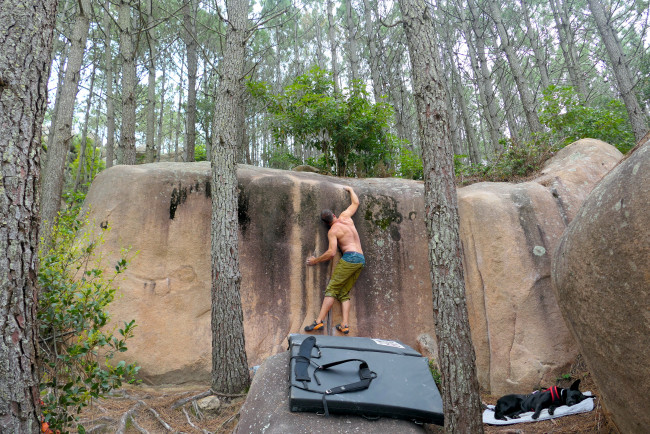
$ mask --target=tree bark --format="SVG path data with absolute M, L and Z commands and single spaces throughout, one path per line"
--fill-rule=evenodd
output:
M 589 0 L 589 7 L 592 13 L 592 17 L 596 23 L 601 38 L 606 47 L 609 59 L 610 66 L 613 70 L 617 81 L 619 93 L 620 93 L 627 110 L 629 119 L 633 129 L 636 141 L 640 141 L 645 135 L 648 130 L 648 121 L 638 102 L 637 98 L 634 92 L 634 86 L 625 55 L 611 25 L 606 16 L 603 6 L 599 0 Z
M 188 77 L 187 103 L 186 114 L 186 127 L 184 149 L 184 161 L 189 162 L 195 161 L 196 123 L 196 108 L 197 94 L 196 87 L 198 58 L 197 53 L 196 30 L 196 5 L 194 0 L 184 0 L 183 11 L 184 37 L 187 55 Z
M 137 102 L 135 93 L 137 84 L 135 58 L 136 54 L 133 41 L 133 29 L 131 13 L 131 8 L 129 0 L 120 0 L 118 18 L 118 22 L 120 29 L 120 52 L 122 60 L 122 116 L 120 140 L 118 145 L 117 160 L 117 164 L 133 165 L 136 164 L 135 122 L 136 118 L 136 106 Z
M 475 364 L 475 354 L 470 333 L 463 276 L 462 255 L 459 232 L 457 196 L 454 177 L 453 160 L 443 96 L 444 88 L 440 74 L 440 58 L 437 52 L 435 34 L 431 17 L 423 0 L 399 0 L 408 42 L 424 167 L 425 185 L 425 210 L 429 241 L 430 272 L 433 292 L 433 313 L 439 351 L 439 363 L 442 375 L 442 391 L 445 425 L 445 431 L 449 433 L 483 433 L 481 404 Z
M 43 171 L 42 181 L 41 214 L 41 226 L 40 231 L 46 245 L 48 245 L 49 236 L 52 227 L 56 222 L 61 203 L 66 162 L 66 158 L 68 154 L 72 137 L 71 131 L 77 92 L 89 28 L 91 11 L 90 0 L 79 0 L 78 9 L 73 31 L 68 61 L 57 119 L 57 124 L 54 131 L 55 136 L 52 145 L 48 150 L 47 161 Z
M 327 0 L 328 28 L 328 35 L 330 47 L 332 68 L 332 75 L 334 83 L 334 93 L 340 93 L 340 84 L 337 51 L 336 28 L 335 15 L 334 17 L 333 11 L 334 5 L 332 0 Z
M 576 58 L 571 28 L 570 27 L 570 20 L 567 14 L 562 13 L 557 0 L 549 0 L 549 4 L 553 13 L 559 40 L 561 50 L 565 61 L 565 65 L 569 74 L 569 78 L 579 97 L 582 103 L 587 103 L 588 92 L 583 75 L 580 70 Z
M 534 104 L 534 100 L 528 83 L 524 75 L 520 61 L 512 45 L 502 19 L 500 7 L 495 0 L 488 0 L 491 16 L 495 23 L 499 37 L 501 41 L 501 48 L 506 55 L 521 101 L 529 128 L 532 134 L 543 132 L 543 128 L 541 124 Z
M 352 0 L 345 0 L 345 7 L 348 43 L 348 54 L 350 62 L 350 81 L 359 79 L 359 58 L 357 44 L 356 26 L 354 22 L 353 13 L 353 8 L 351 2 Z
M 468 4 L 470 12 L 470 20 L 476 45 L 474 43 L 474 39 L 471 32 L 467 29 L 465 24 L 463 24 L 466 40 L 470 53 L 470 59 L 477 81 L 483 114 L 483 118 L 487 123 L 488 131 L 490 138 L 490 150 L 486 149 L 485 155 L 489 157 L 491 154 L 496 153 L 500 146 L 498 142 L 501 136 L 499 128 L 498 112 L 494 90 L 490 72 L 485 54 L 485 43 L 483 40 L 486 30 L 484 26 L 479 26 L 479 10 L 474 0 L 469 0 Z
M 369 0 L 363 0 L 364 6 L 365 29 L 368 43 L 370 57 L 369 61 L 375 102 L 378 102 L 384 93 L 380 70 L 380 60 L 376 41 L 378 36 L 373 24 L 372 17 L 372 11 Z
M 467 142 L 467 148 L 470 161 L 474 164 L 479 164 L 481 161 L 478 145 L 476 139 L 476 133 L 469 117 L 469 113 L 465 99 L 465 94 L 456 63 L 456 59 L 448 45 L 447 48 L 447 54 L 449 59 L 451 72 L 452 72 L 452 82 L 456 92 L 456 96 L 460 109 Z
M 96 71 L 96 65 L 93 60 L 93 67 L 91 75 L 91 78 L 84 120 L 80 142 L 79 161 L 73 189 L 74 193 L 78 191 L 79 186 L 85 166 L 86 154 L 86 146 L 88 131 L 88 126 L 93 96 L 94 87 Z
M 105 9 L 103 19 L 103 23 L 105 38 L 105 52 L 104 61 L 105 75 L 106 97 L 106 119 L 107 127 L 106 158 L 106 168 L 113 167 L 114 157 L 115 119 L 115 112 L 113 96 L 113 59 L 111 47 L 112 23 L 112 19 L 110 15 L 110 0 L 106 0 L 105 5 Z
M 156 161 L 160 161 L 160 156 L 162 152 L 162 147 L 164 134 L 163 127 L 164 110 L 165 106 L 166 82 L 166 62 L 162 61 L 162 66 L 161 90 L 160 103 L 160 111 L 158 120 L 156 152 Z
M 181 64 L 179 71 L 179 77 L 180 81 L 179 85 L 180 93 L 177 110 L 177 114 L 175 131 L 174 154 L 174 162 L 178 162 L 179 148 L 179 140 L 181 133 L 181 120 L 182 104 L 184 96 L 183 76 L 183 72 L 185 61 L 185 53 L 182 53 Z
M 148 38 L 149 58 L 147 64 L 148 73 L 147 104 L 146 129 L 146 143 L 145 160 L 148 164 L 154 162 L 156 154 L 155 138 L 156 122 L 155 110 L 156 100 L 156 71 L 155 67 L 156 51 L 156 46 L 157 42 L 153 30 L 153 24 L 154 20 L 153 13 L 153 0 L 147 0 L 146 4 L 147 24 L 148 31 L 147 34 Z
M 540 45 L 539 36 L 532 24 L 530 14 L 528 2 L 532 0 L 521 0 L 522 9 L 526 26 L 526 34 L 534 53 L 536 65 L 540 73 L 540 78 L 542 89 L 546 89 L 550 84 L 550 80 L 548 74 L 547 60 L 543 49 Z
M 242 139 L 244 84 L 246 42 L 249 36 L 247 16 L 249 4 L 247 0 L 230 0 L 227 4 L 228 19 L 225 51 L 221 66 L 221 80 L 217 97 L 213 126 L 212 167 L 212 180 L 211 184 L 212 206 L 211 228 L 212 248 L 212 390 L 223 393 L 237 393 L 246 389 L 250 382 L 246 355 L 240 290 L 241 282 L 238 247 L 238 204 L 236 171 L 238 150 L 241 145 Z
M 0 146 L 2 181 L 0 188 L 0 282 L 0 433 L 40 433 L 40 412 L 39 375 L 37 362 L 38 334 L 36 315 L 38 294 L 37 285 L 37 257 L 39 237 L 39 192 L 42 126 L 47 103 L 47 85 L 50 69 L 57 0 L 4 0 L 0 9 L 0 80 Z

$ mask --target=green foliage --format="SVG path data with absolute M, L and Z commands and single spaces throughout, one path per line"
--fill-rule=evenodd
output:
M 101 149 L 95 148 L 95 144 L 93 140 L 87 137 L 86 142 L 86 148 L 83 165 L 83 169 L 81 182 L 83 189 L 87 190 L 95 175 L 105 169 L 105 164 L 101 157 Z M 75 159 L 68 165 L 67 172 L 69 176 L 67 182 L 70 189 L 74 184 L 78 169 L 81 156 L 81 148 L 80 137 L 74 137 L 74 151 Z M 84 183 L 84 177 L 90 180 L 86 183 Z M 95 161 L 93 166 L 93 154 L 95 157 Z M 88 176 L 91 172 L 92 168 L 92 175 Z
M 271 167 L 279 169 L 288 170 L 303 163 L 300 160 L 292 154 L 286 151 L 280 149 L 276 149 L 266 156 L 267 160 L 270 166 Z
M 392 164 L 392 155 L 397 141 L 386 132 L 393 113 L 392 107 L 384 101 L 372 103 L 362 81 L 355 82 L 341 94 L 334 91 L 334 84 L 329 73 L 317 68 L 312 68 L 308 73 L 299 76 L 279 94 L 272 94 L 269 84 L 262 82 L 249 82 L 249 90 L 255 98 L 264 102 L 271 119 L 271 127 L 276 146 L 281 149 L 286 149 L 287 143 L 292 141 L 294 145 L 320 150 L 324 154 L 326 171 L 335 172 L 340 176 L 376 176 Z
M 200 161 L 206 161 L 207 159 L 207 153 L 206 148 L 204 144 L 197 144 L 195 147 L 195 161 L 199 162 Z
M 551 139 L 562 147 L 582 138 L 593 138 L 602 140 L 616 147 L 624 153 L 630 150 L 635 144 L 634 136 L 624 104 L 616 99 L 605 99 L 601 101 L 594 101 L 588 106 L 581 103 L 574 89 L 570 86 L 561 87 L 552 85 L 545 89 L 540 112 L 540 121 L 551 130 Z
M 509 140 L 501 140 L 504 150 L 489 164 L 464 164 L 460 155 L 455 161 L 455 174 L 464 183 L 466 177 L 471 181 L 511 181 L 528 177 L 541 169 L 545 161 L 553 155 L 561 146 L 552 145 L 549 141 L 547 135 L 540 135 L 536 139 L 523 143 L 515 143 Z
M 107 327 L 110 318 L 106 309 L 115 297 L 114 281 L 117 276 L 125 271 L 128 263 L 125 250 L 115 265 L 115 271 L 106 276 L 100 266 L 102 258 L 95 255 L 95 249 L 103 243 L 103 233 L 95 238 L 82 231 L 83 222 L 77 217 L 76 208 L 72 207 L 70 212 L 60 215 L 58 223 L 53 230 L 53 246 L 48 252 L 39 252 L 40 263 L 38 279 L 42 292 L 40 296 L 38 316 L 40 332 L 41 395 L 44 420 L 52 430 L 64 432 L 74 426 L 80 433 L 85 430 L 78 422 L 77 414 L 94 399 L 102 397 L 113 389 L 121 387 L 123 382 L 132 383 L 139 368 L 133 364 L 112 361 L 115 355 L 127 350 L 126 341 L 132 336 L 135 325 L 133 319 L 115 332 L 115 328 Z
M 441 386 L 441 379 L 442 377 L 438 367 L 434 359 L 429 359 L 428 364 L 431 374 L 436 384 L 440 389 Z
M 402 144 L 399 147 L 399 161 L 397 175 L 402 178 L 417 180 L 423 180 L 423 163 L 421 157 Z

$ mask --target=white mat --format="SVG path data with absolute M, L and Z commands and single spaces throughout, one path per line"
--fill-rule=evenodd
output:
M 561 406 L 556 408 L 554 414 L 550 415 L 547 408 L 542 410 L 538 419 L 532 419 L 533 411 L 522 413 L 518 419 L 509 419 L 505 420 L 495 419 L 494 405 L 488 405 L 488 407 L 483 413 L 483 423 L 494 425 L 504 425 L 540 421 L 575 414 L 592 411 L 594 408 L 594 404 L 595 396 L 593 396 L 594 399 L 586 399 L 576 405 L 570 406 Z M 591 392 L 584 392 L 584 396 L 592 396 Z

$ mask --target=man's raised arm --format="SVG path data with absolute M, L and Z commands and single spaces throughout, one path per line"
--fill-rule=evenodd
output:
M 339 218 L 347 217 L 351 217 L 355 214 L 357 210 L 359 205 L 359 201 L 358 197 L 354 191 L 351 186 L 344 186 L 343 188 L 350 193 L 351 205 L 344 211 L 340 214 Z

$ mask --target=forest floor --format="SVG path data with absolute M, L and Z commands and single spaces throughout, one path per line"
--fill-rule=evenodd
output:
M 151 387 L 139 385 L 127 387 L 116 392 L 112 397 L 96 402 L 81 414 L 81 422 L 89 433 L 116 433 L 121 427 L 124 433 L 162 433 L 166 432 L 203 433 L 232 433 L 239 420 L 239 412 L 244 402 L 245 397 L 220 397 L 222 404 L 218 413 L 212 414 L 201 412 L 191 400 L 179 406 L 183 400 L 202 394 L 206 389 L 190 388 L 169 388 Z M 617 430 L 606 418 L 601 402 L 599 392 L 583 362 L 579 360 L 571 369 L 571 379 L 561 380 L 557 386 L 568 387 L 576 379 L 581 379 L 580 390 L 590 391 L 597 396 L 594 411 L 538 422 L 499 426 L 484 425 L 485 432 L 491 434 L 589 433 L 618 434 Z M 495 404 L 498 397 L 482 394 L 482 401 L 487 404 Z M 426 431 L 433 433 L 444 432 L 438 427 L 429 424 Z

